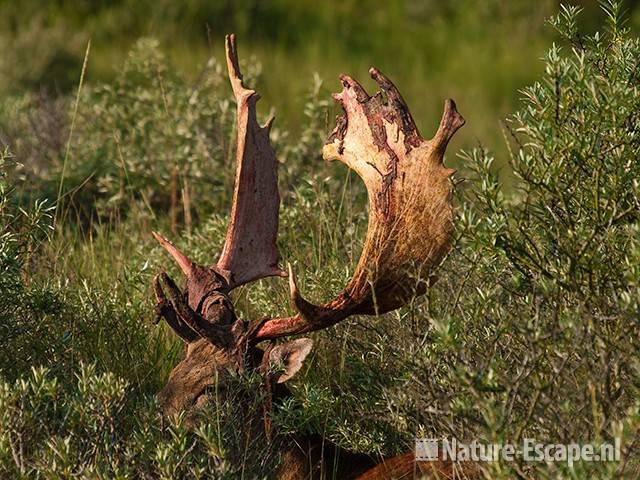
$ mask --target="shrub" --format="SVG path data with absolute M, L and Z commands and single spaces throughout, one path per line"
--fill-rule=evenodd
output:
M 576 9 L 568 8 L 550 22 L 564 38 L 547 53 L 543 78 L 522 92 L 523 106 L 504 126 L 509 159 L 500 163 L 483 147 L 460 153 L 467 182 L 459 189 L 458 242 L 427 295 L 398 312 L 377 318 L 360 318 L 316 334 L 315 363 L 293 387 L 296 397 L 278 406 L 275 419 L 281 431 L 320 433 L 342 446 L 362 452 L 392 454 L 411 449 L 415 435 L 516 443 L 529 436 L 550 443 L 622 441 L 621 463 L 537 464 L 500 462 L 484 465 L 488 478 L 631 477 L 638 471 L 635 436 L 640 428 L 639 302 L 640 294 L 639 179 L 640 43 L 624 27 L 617 4 L 605 4 L 607 32 L 586 37 L 578 34 Z M 73 221 L 59 224 L 52 240 L 45 235 L 50 219 L 46 206 L 33 200 L 39 190 L 56 192 L 65 153 L 57 142 L 44 154 L 57 169 L 36 172 L 30 208 L 23 207 L 4 183 L 0 203 L 2 271 L 0 282 L 0 368 L 5 381 L 0 390 L 0 467 L 6 476 L 77 476 L 132 478 L 227 476 L 270 471 L 276 456 L 264 453 L 265 463 L 249 464 L 240 428 L 224 430 L 246 421 L 226 405 L 213 403 L 202 427 L 195 431 L 159 421 L 150 395 L 158 389 L 180 348 L 142 322 L 150 307 L 149 276 L 164 260 L 143 236 L 157 212 L 194 210 L 193 233 L 180 239 L 197 260 L 209 261 L 224 232 L 224 217 L 210 214 L 214 209 L 226 212 L 233 173 L 233 110 L 220 66 L 212 61 L 196 86 L 171 71 L 152 41 L 140 41 L 115 84 L 89 85 L 81 93 L 77 125 L 69 153 L 65 182 L 74 204 L 90 218 L 120 218 L 112 223 L 94 224 L 85 238 Z M 274 134 L 282 165 L 283 201 L 280 241 L 285 259 L 304 267 L 300 288 L 313 300 L 326 300 L 344 286 L 354 266 L 366 219 L 362 187 L 345 171 L 309 163 L 322 140 L 327 105 L 317 80 L 305 108 L 307 125 L 298 141 L 278 130 Z M 282 314 L 288 298 L 283 283 L 271 279 L 238 291 L 234 299 L 243 318 Z M 494 165 L 510 163 L 513 187 L 504 189 Z M 31 99 L 22 99 L 12 111 L 24 126 Z M 250 395 L 255 378 L 239 378 L 238 394 Z M 200 203 L 183 202 L 184 190 Z M 32 364 L 49 368 L 26 374 Z M 69 98 L 60 109 L 71 110 Z
M 238 410 L 236 396 L 205 411 L 209 419 L 224 418 L 224 422 L 212 421 L 196 429 L 189 428 L 180 418 L 171 423 L 162 421 L 154 400 L 138 395 L 127 382 L 110 373 L 98 373 L 94 366 L 81 364 L 72 379 L 62 382 L 47 369 L 34 367 L 30 374 L 12 383 L 0 382 L 0 474 L 5 478 L 38 478 L 157 479 L 209 478 L 232 479 L 241 477 L 256 478 L 275 468 L 277 456 L 265 446 L 251 445 L 250 455 L 243 432 L 250 427 Z M 246 384 L 251 384 L 250 379 L 245 379 Z
M 174 230 L 179 215 L 191 226 L 191 216 L 218 206 L 202 201 L 225 197 L 214 193 L 231 189 L 224 181 L 233 177 L 227 173 L 233 168 L 233 126 L 235 118 L 231 103 L 226 99 L 227 81 L 221 65 L 212 59 L 203 69 L 197 83 L 192 84 L 169 68 L 154 39 L 141 39 L 136 45 L 114 82 L 87 88 L 80 97 L 77 126 L 65 170 L 65 190 L 83 186 L 75 196 L 75 206 L 96 208 L 99 214 L 106 215 L 116 212 L 127 215 L 132 202 L 157 209 L 170 210 Z M 57 169 L 55 179 L 62 173 Z M 249 68 L 249 75 L 256 71 Z
M 375 451 L 392 445 L 399 450 L 411 448 L 414 435 L 521 444 L 524 437 L 550 443 L 622 441 L 622 463 L 585 462 L 572 466 L 559 462 L 548 465 L 522 462 L 486 464 L 489 478 L 512 478 L 520 474 L 532 478 L 633 476 L 637 469 L 638 449 L 633 437 L 640 426 L 638 355 L 640 344 L 638 269 L 640 202 L 638 183 L 640 171 L 640 95 L 639 82 L 640 42 L 624 28 L 617 3 L 603 4 L 608 20 L 607 33 L 584 37 L 577 34 L 577 8 L 566 8 L 550 22 L 565 37 L 565 47 L 553 46 L 545 59 L 545 73 L 541 81 L 523 91 L 523 106 L 505 125 L 515 186 L 508 192 L 501 186 L 492 155 L 482 147 L 460 154 L 468 180 L 459 197 L 459 242 L 439 273 L 440 279 L 424 299 L 396 314 L 339 327 L 317 355 L 329 364 L 310 378 L 319 386 L 301 392 L 307 402 L 327 409 L 310 409 L 317 424 L 329 425 L 329 434 L 343 444 Z M 335 415 L 334 403 L 343 404 L 348 415 Z M 335 338 L 340 338 L 345 350 L 335 355 Z M 405 438 L 404 446 L 388 440 L 399 434 Z M 324 400 L 314 400 L 319 391 Z

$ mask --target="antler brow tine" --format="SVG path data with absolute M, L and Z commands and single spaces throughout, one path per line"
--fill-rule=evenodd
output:
M 183 272 L 187 277 L 191 275 L 194 265 L 193 261 L 191 260 L 175 246 L 172 242 L 165 238 L 161 235 L 154 231 L 151 232 L 153 236 L 160 244 L 174 259 Z

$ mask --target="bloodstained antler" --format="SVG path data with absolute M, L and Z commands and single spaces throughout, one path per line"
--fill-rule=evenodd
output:
M 263 127 L 258 124 L 256 116 L 256 104 L 260 97 L 255 91 L 244 87 L 238 60 L 235 35 L 227 35 L 225 39 L 226 55 L 229 77 L 237 105 L 237 149 L 235 187 L 232 201 L 231 216 L 222 253 L 214 269 L 225 278 L 228 284 L 227 291 L 254 280 L 269 276 L 287 276 L 284 272 L 278 268 L 279 254 L 276 244 L 278 227 L 279 204 L 280 200 L 277 182 L 277 160 L 269 139 L 269 133 L 273 117 Z M 154 232 L 154 236 L 171 255 L 188 278 L 195 273 L 195 263 L 182 253 L 169 241 Z
M 233 196 L 231 217 L 223 250 L 216 267 L 230 272 L 229 283 L 232 288 L 260 278 L 277 275 L 286 276 L 277 266 L 280 256 L 276 245 L 278 226 L 279 204 L 280 200 L 277 182 L 277 158 L 268 138 L 273 118 L 269 119 L 264 127 L 259 125 L 256 118 L 256 103 L 260 97 L 255 91 L 244 87 L 238 61 L 237 50 L 234 35 L 228 35 L 225 42 L 227 63 L 229 76 L 237 104 L 237 154 L 235 187 Z
M 323 149 L 323 157 L 327 160 L 340 160 L 357 173 L 365 182 L 369 199 L 369 223 L 362 254 L 352 278 L 344 290 L 333 300 L 322 306 L 313 305 L 300 296 L 291 267 L 289 277 L 291 297 L 299 313 L 293 317 L 266 320 L 255 333 L 254 342 L 316 330 L 330 326 L 351 315 L 358 314 L 380 314 L 399 308 L 413 296 L 424 293 L 429 283 L 428 275 L 441 261 L 449 250 L 453 230 L 451 196 L 453 187 L 450 178 L 454 171 L 443 166 L 443 156 L 449 140 L 465 122 L 452 100 L 447 100 L 440 125 L 433 139 L 426 141 L 421 137 L 405 102 L 396 87 L 379 70 L 372 68 L 369 72 L 382 91 L 370 97 L 360 84 L 348 76 L 341 75 L 343 91 L 333 96 L 342 106 L 344 114 L 337 118 L 337 125 Z
M 259 125 L 256 118 L 256 103 L 260 96 L 254 91 L 244 87 L 238 61 L 235 36 L 228 35 L 225 44 L 229 77 L 237 105 L 237 156 L 235 184 L 230 218 L 225 243 L 217 265 L 208 267 L 196 264 L 168 240 L 154 232 L 154 236 L 173 258 L 187 278 L 187 295 L 183 295 L 173 281 L 164 273 L 157 276 L 153 283 L 157 299 L 156 315 L 166 319 L 168 323 L 185 342 L 192 343 L 202 337 L 218 347 L 228 348 L 235 346 L 245 323 L 237 321 L 229 293 L 235 287 L 260 278 L 276 275 L 287 276 L 278 268 L 279 254 L 276 244 L 278 225 L 279 195 L 277 185 L 277 160 L 269 139 L 271 120 L 264 126 Z

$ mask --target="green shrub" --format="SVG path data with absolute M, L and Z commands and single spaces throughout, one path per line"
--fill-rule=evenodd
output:
M 586 37 L 576 35 L 577 9 L 567 8 L 550 22 L 566 37 L 564 47 L 553 46 L 546 56 L 545 76 L 523 92 L 523 108 L 505 124 L 511 169 L 517 180 L 511 192 L 502 188 L 492 157 L 483 147 L 460 154 L 468 181 L 459 196 L 459 241 L 439 273 L 440 281 L 415 306 L 377 320 L 362 319 L 353 325 L 341 325 L 330 335 L 320 334 L 322 367 L 310 377 L 316 386 L 301 390 L 316 425 L 330 425 L 328 434 L 344 445 L 389 452 L 411 448 L 414 435 L 521 444 L 523 437 L 549 443 L 622 441 L 622 463 L 583 462 L 572 467 L 560 462 L 548 465 L 525 462 L 486 464 L 490 478 L 510 478 L 524 474 L 531 478 L 617 478 L 637 475 L 639 452 L 634 436 L 640 427 L 640 362 L 639 286 L 640 216 L 640 116 L 639 41 L 624 29 L 617 4 L 604 4 L 608 22 L 607 33 Z M 344 416 L 332 414 L 335 403 L 343 405 Z M 293 407 L 289 413 L 292 423 L 300 418 Z M 345 347 L 335 354 L 336 337 Z M 405 442 L 389 442 L 399 434 Z
M 156 403 L 136 393 L 127 382 L 110 373 L 98 373 L 95 367 L 81 364 L 73 378 L 62 381 L 47 369 L 34 368 L 29 375 L 13 383 L 0 382 L 0 474 L 4 478 L 166 479 L 207 478 L 233 479 L 241 477 L 259 478 L 276 467 L 275 443 L 269 448 L 266 441 L 261 445 L 248 445 L 244 433 L 251 427 L 238 408 L 238 397 L 233 397 L 208 409 L 205 413 L 212 421 L 193 430 L 180 419 L 171 423 L 161 420 Z M 261 404 L 253 401 L 254 409 L 261 409 Z M 256 384 L 248 379 L 244 382 L 256 388 Z M 214 420 L 224 418 L 224 422 Z
M 174 359 L 177 352 L 158 333 L 150 331 L 144 321 L 147 304 L 129 298 L 142 282 L 148 282 L 148 274 L 130 272 L 120 288 L 113 288 L 113 275 L 109 276 L 109 287 L 99 288 L 83 279 L 71 279 L 70 272 L 57 276 L 49 274 L 56 269 L 46 258 L 52 247 L 52 209 L 43 201 L 35 201 L 32 207 L 20 206 L 15 190 L 6 180 L 12 159 L 6 149 L 0 157 L 0 373 L 4 379 L 13 381 L 35 366 L 46 366 L 58 374 L 69 374 L 81 361 L 97 363 L 102 370 L 121 375 L 143 391 L 157 391 L 170 365 L 162 365 L 161 360 Z
M 638 474 L 638 448 L 634 438 L 640 428 L 639 301 L 640 296 L 639 177 L 640 47 L 638 39 L 625 30 L 616 4 L 605 4 L 607 27 L 605 34 L 579 35 L 576 10 L 569 8 L 551 22 L 564 39 L 547 53 L 542 80 L 522 91 L 523 107 L 504 124 L 508 159 L 494 158 L 483 146 L 460 154 L 465 182 L 458 189 L 458 240 L 429 293 L 398 312 L 378 318 L 357 318 L 315 335 L 315 357 L 293 388 L 295 397 L 278 406 L 274 417 L 281 431 L 320 433 L 343 447 L 362 452 L 392 454 L 410 450 L 416 435 L 517 443 L 527 437 L 552 443 L 622 441 L 622 462 L 565 464 L 494 463 L 485 465 L 487 478 L 619 478 Z M 210 263 L 223 239 L 233 173 L 233 107 L 221 65 L 211 61 L 196 85 L 172 71 L 152 40 L 141 41 L 114 83 L 84 86 L 66 166 L 64 207 L 53 235 L 47 235 L 51 212 L 35 198 L 56 197 L 72 112 L 70 97 L 58 102 L 62 141 L 39 144 L 37 133 L 56 129 L 25 128 L 34 117 L 27 115 L 34 106 L 48 111 L 51 102 L 30 95 L 3 105 L 4 122 L 14 127 L 11 137 L 22 165 L 20 189 L 13 191 L 3 182 L 1 191 L 0 370 L 5 380 L 0 392 L 0 473 L 10 477 L 173 478 L 213 476 L 236 478 L 241 468 L 249 478 L 270 472 L 278 455 L 247 456 L 242 427 L 255 405 L 245 396 L 256 392 L 255 378 L 238 378 L 238 392 L 248 409 L 242 414 L 214 401 L 202 427 L 195 431 L 160 421 L 151 397 L 176 361 L 180 345 L 144 322 L 151 309 L 150 276 L 168 261 L 147 235 L 150 226 L 165 228 L 172 209 L 177 223 L 189 224 L 183 212 L 192 211 L 192 232 L 176 240 L 199 261 Z M 345 168 L 316 162 L 326 128 L 327 98 L 318 78 L 308 98 L 299 138 L 277 129 L 274 138 L 282 165 L 281 251 L 299 273 L 301 290 L 313 301 L 328 300 L 345 285 L 355 265 L 367 221 L 363 187 Z M 284 314 L 288 303 L 284 282 L 273 278 L 235 292 L 239 315 L 248 319 Z M 70 214 L 97 220 L 83 229 Z M 513 187 L 505 189 L 499 179 L 513 176 Z M 509 172 L 499 172 L 495 165 L 510 165 Z M 48 367 L 28 374 L 31 365 Z M 193 201 L 184 205 L 185 188 Z

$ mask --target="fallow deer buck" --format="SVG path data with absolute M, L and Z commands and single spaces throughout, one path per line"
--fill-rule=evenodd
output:
M 374 67 L 369 72 L 382 90 L 371 97 L 358 82 L 346 75 L 341 76 L 342 92 L 334 96 L 344 110 L 322 151 L 324 159 L 342 161 L 363 179 L 368 192 L 369 223 L 362 253 L 352 278 L 336 298 L 323 305 L 313 305 L 300 295 L 292 269 L 287 274 L 278 267 L 280 255 L 276 245 L 280 202 L 277 181 L 277 160 L 269 139 L 270 123 L 260 127 L 256 118 L 257 93 L 243 85 L 234 36 L 226 37 L 226 54 L 229 77 L 237 105 L 237 164 L 231 216 L 222 253 L 214 266 L 197 265 L 166 239 L 154 232 L 154 236 L 175 260 L 186 277 L 186 294 L 182 293 L 164 271 L 154 279 L 158 318 L 163 317 L 186 344 L 186 357 L 174 368 L 165 387 L 157 396 L 166 414 L 194 412 L 206 402 L 210 389 L 224 382 L 229 371 L 257 370 L 271 376 L 264 385 L 274 395 L 287 395 L 282 384 L 298 371 L 312 347 L 312 340 L 304 338 L 274 345 L 274 340 L 327 328 L 353 315 L 378 315 L 398 308 L 428 288 L 428 274 L 443 260 L 449 249 L 453 229 L 451 169 L 442 165 L 447 143 L 464 123 L 452 100 L 447 100 L 438 130 L 430 141 L 421 137 L 405 102 L 393 83 Z M 230 294 L 238 286 L 269 276 L 288 277 L 291 299 L 298 312 L 295 316 L 249 321 L 237 318 Z M 412 453 L 392 459 L 366 472 L 373 465 L 357 456 L 340 453 L 346 468 L 331 468 L 338 478 L 409 478 L 421 472 L 453 479 L 455 466 L 442 463 L 414 463 Z M 320 450 L 312 439 L 291 441 L 277 478 L 315 478 L 323 474 L 322 462 L 315 458 Z M 280 373 L 269 373 L 271 364 L 281 365 Z M 270 429 L 268 414 L 262 423 L 267 434 Z M 257 345 L 267 342 L 269 346 L 261 350 Z

